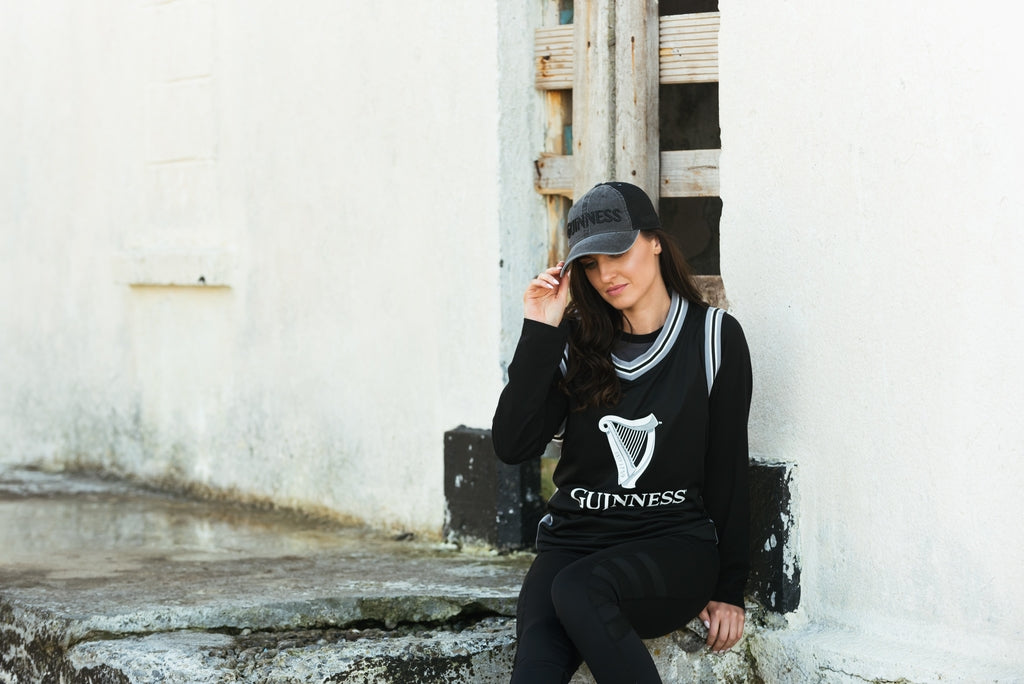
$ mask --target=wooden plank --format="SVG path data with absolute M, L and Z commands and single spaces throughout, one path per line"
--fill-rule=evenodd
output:
M 666 151 L 660 153 L 660 177 L 658 193 L 651 192 L 651 196 L 670 197 L 713 197 L 719 195 L 719 162 L 720 150 L 691 150 L 687 151 Z M 535 187 L 540 194 L 573 197 L 574 177 L 573 157 L 565 155 L 543 154 L 535 163 L 536 171 Z
M 717 32 L 720 26 L 720 12 L 707 12 L 703 13 L 693 13 L 663 16 L 659 19 L 663 31 L 668 30 L 675 32 L 696 32 L 711 29 Z
M 717 47 L 714 40 L 709 39 L 702 39 L 698 41 L 694 40 L 663 42 L 660 45 L 660 50 L 670 50 L 681 53 L 690 54 L 705 54 L 713 56 L 717 55 Z
M 687 74 L 692 74 L 696 77 L 702 75 L 716 76 L 718 67 L 717 61 L 712 61 L 708 60 L 702 61 L 695 60 L 687 64 L 676 66 L 670 69 L 663 70 L 661 73 L 663 77 L 661 83 L 672 82 L 671 79 L 678 78 Z
M 720 150 L 709 150 L 665 151 L 661 152 L 660 197 L 711 197 L 719 195 L 719 162 Z
M 566 140 L 566 126 L 571 126 L 572 118 L 572 91 L 546 91 L 544 95 L 545 99 L 545 132 L 544 153 L 560 155 L 570 153 L 571 140 Z
M 689 45 L 695 46 L 716 47 L 718 40 L 718 31 L 708 30 L 696 32 L 677 31 L 668 27 L 662 25 L 659 35 L 659 43 L 661 47 L 677 47 Z
M 546 108 L 545 153 L 569 161 L 561 164 L 567 168 L 562 173 L 567 175 L 567 180 L 558 194 L 544 193 L 548 231 L 548 266 L 554 266 L 568 251 L 565 230 L 565 222 L 571 203 L 572 190 L 571 181 L 572 170 L 571 157 L 564 156 L 567 152 L 571 152 L 571 141 L 566 139 L 565 127 L 571 124 L 572 116 L 572 90 L 549 90 L 544 93 Z
M 663 74 L 660 80 L 661 84 L 715 83 L 718 82 L 718 69 L 717 67 L 709 69 L 695 69 L 691 68 L 668 72 Z
M 535 32 L 535 84 L 538 89 L 546 90 L 569 89 L 573 88 L 573 64 L 574 42 L 573 25 L 566 25 L 538 28 Z
M 572 155 L 561 155 L 542 153 L 539 159 L 535 161 L 536 174 L 535 179 L 535 188 L 538 193 L 545 195 L 560 195 L 572 198 L 574 185 L 574 159 Z
M 557 29 L 547 33 L 548 40 L 538 41 L 539 53 L 538 60 L 544 60 L 550 69 L 547 73 L 547 83 L 556 87 L 545 88 L 545 133 L 544 152 L 548 155 L 565 155 L 571 152 L 571 139 L 566 139 L 566 129 L 572 122 L 572 73 L 573 35 L 571 25 L 560 25 L 561 16 L 567 0 L 547 0 L 544 4 L 544 24 Z M 553 266 L 568 252 L 565 222 L 571 203 L 571 182 L 572 170 L 571 159 L 562 162 L 567 175 L 561 194 L 544 194 L 547 229 L 547 266 Z M 544 163 L 542 159 L 538 164 L 538 179 Z M 567 61 L 569 66 L 559 65 Z
M 659 189 L 659 21 L 657 0 L 632 0 L 617 4 L 615 19 L 616 67 L 616 94 L 614 162 L 614 178 L 632 183 L 642 188 L 652 197 L 657 197 Z
M 659 82 L 663 84 L 718 82 L 718 36 L 720 24 L 718 12 L 660 17 L 659 25 Z M 572 89 L 574 72 L 574 24 L 540 28 L 535 31 L 535 85 L 539 90 Z M 637 3 L 620 4 L 618 11 L 620 17 L 636 8 Z M 626 26 L 617 20 L 617 31 Z M 620 45 L 619 50 L 625 50 L 629 45 Z
M 596 184 L 612 178 L 614 173 L 615 147 L 615 0 L 575 0 L 574 5 L 574 63 L 573 92 L 574 101 L 573 118 L 573 196 L 579 197 Z
M 692 55 L 709 55 L 713 57 L 717 57 L 717 48 L 716 41 L 709 39 L 702 39 L 700 40 L 682 40 L 661 42 L 659 52 L 671 51 L 673 53 Z
M 663 84 L 718 82 L 718 35 L 720 23 L 719 12 L 703 13 L 661 17 L 659 33 L 659 81 Z
M 564 258 L 568 251 L 567 237 L 565 227 L 566 220 L 572 201 L 569 197 L 562 195 L 546 195 L 545 198 L 548 228 L 549 232 L 548 239 L 548 254 L 547 263 L 549 267 L 555 266 L 559 260 Z

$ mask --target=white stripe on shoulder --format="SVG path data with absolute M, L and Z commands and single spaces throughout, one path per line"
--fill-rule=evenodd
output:
M 567 424 L 567 419 L 563 419 L 563 420 L 555 434 L 552 438 L 552 442 L 553 441 L 561 443 L 563 440 L 565 435 Z
M 710 395 L 716 376 L 721 364 L 721 327 L 724 314 L 723 310 L 715 307 L 709 306 L 706 313 L 705 322 L 705 336 L 704 340 L 705 354 L 704 364 L 706 373 L 708 394 Z

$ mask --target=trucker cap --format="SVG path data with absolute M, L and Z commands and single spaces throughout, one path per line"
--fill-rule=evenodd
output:
M 622 254 L 631 248 L 641 230 L 655 230 L 662 226 L 649 196 L 638 186 L 622 182 L 605 182 L 595 186 L 574 203 L 569 212 L 566 224 L 569 252 L 561 271 L 562 276 L 570 264 L 580 257 L 593 254 Z

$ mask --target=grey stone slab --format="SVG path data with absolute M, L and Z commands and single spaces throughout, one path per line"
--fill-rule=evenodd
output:
M 308 682 L 346 682 L 352 684 L 430 682 L 470 682 L 474 684 L 507 683 L 515 650 L 513 619 L 492 616 L 466 625 L 411 626 L 390 631 L 374 628 L 260 633 L 229 635 L 187 631 L 80 643 L 69 650 L 65 675 L 72 681 L 186 684 L 196 682 L 261 682 L 278 684 Z M 708 655 L 703 651 L 701 635 L 689 629 L 648 642 L 664 682 L 692 682 L 755 681 L 752 658 L 745 648 L 722 655 Z M 594 680 L 585 666 L 572 679 L 573 684 L 593 684 Z
M 68 656 L 70 677 L 82 679 L 100 671 L 108 680 L 145 684 L 162 681 L 171 684 L 190 684 L 196 682 L 264 682 L 277 684 L 315 682 L 348 682 L 352 684 L 375 682 L 507 682 L 515 646 L 509 617 L 490 617 L 459 629 L 445 626 L 408 628 L 390 631 L 378 629 L 323 630 L 243 634 L 234 636 L 188 631 L 83 643 L 72 648 Z
M 448 545 L 394 540 L 380 533 L 314 520 L 287 512 L 255 509 L 224 502 L 188 500 L 113 480 L 7 469 L 0 478 L 0 671 L 21 673 L 23 681 L 35 681 L 68 666 L 68 650 L 84 643 L 117 642 L 133 636 L 159 641 L 158 634 L 206 630 L 224 633 L 336 628 L 369 623 L 391 628 L 406 623 L 428 624 L 493 615 L 513 615 L 518 588 L 531 557 L 463 553 Z

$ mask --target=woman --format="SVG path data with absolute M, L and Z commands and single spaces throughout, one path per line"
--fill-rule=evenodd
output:
M 598 682 L 661 682 L 643 639 L 667 634 L 699 615 L 708 629 L 707 644 L 714 653 L 727 650 L 741 637 L 744 622 L 743 591 L 748 571 L 747 426 L 751 387 L 749 354 L 741 328 L 734 318 L 703 303 L 681 255 L 663 231 L 650 199 L 639 187 L 624 183 L 602 183 L 575 202 L 566 221 L 570 251 L 565 261 L 533 278 L 524 294 L 524 327 L 493 420 L 493 441 L 498 457 L 510 464 L 539 456 L 556 433 L 563 437 L 561 456 L 553 477 L 557 489 L 538 528 L 536 558 L 523 583 L 517 611 L 518 643 L 512 682 L 567 682 L 584 660 Z

